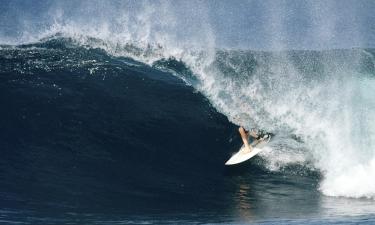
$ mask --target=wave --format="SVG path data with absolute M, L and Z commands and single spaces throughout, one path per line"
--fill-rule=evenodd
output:
M 2 73 L 13 71 L 31 75 L 36 68 L 50 71 L 58 68 L 76 72 L 86 70 L 91 74 L 99 74 L 104 79 L 109 70 L 120 75 L 123 62 L 132 69 L 149 65 L 157 70 L 170 72 L 204 95 L 215 109 L 227 117 L 231 123 L 248 127 L 260 127 L 276 134 L 270 146 L 261 154 L 264 166 L 271 171 L 281 171 L 293 164 L 319 171 L 323 174 L 319 189 L 325 194 L 331 196 L 362 197 L 375 198 L 375 181 L 371 178 L 375 177 L 375 126 L 374 122 L 375 98 L 372 93 L 375 88 L 375 49 L 358 49 L 314 51 L 289 51 L 269 52 L 215 49 L 187 48 L 173 47 L 159 43 L 122 42 L 81 35 L 73 35 L 62 32 L 31 44 L 20 45 L 16 47 L 2 46 L 2 61 L 11 56 L 14 48 L 23 49 L 27 54 L 16 67 L 1 67 Z M 39 56 L 45 52 L 41 60 L 35 59 L 27 60 L 31 53 Z M 165 76 L 156 76 L 152 79 L 170 80 Z M 70 49 L 67 56 L 65 49 Z

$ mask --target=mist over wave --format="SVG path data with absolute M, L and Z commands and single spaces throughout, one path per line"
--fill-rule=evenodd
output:
M 362 197 L 375 198 L 375 97 L 372 92 L 375 88 L 375 53 L 373 49 L 357 48 L 344 50 L 290 51 L 283 49 L 285 45 L 276 36 L 283 34 L 283 26 L 272 22 L 279 21 L 277 17 L 268 22 L 274 26 L 276 31 L 270 31 L 277 38 L 269 41 L 278 51 L 225 50 L 216 46 L 216 39 L 207 14 L 205 4 L 201 2 L 185 3 L 184 7 L 177 8 L 170 2 L 132 2 L 130 8 L 120 3 L 112 5 L 98 1 L 103 9 L 89 2 L 83 2 L 78 5 L 51 4 L 45 26 L 25 28 L 17 40 L 2 38 L 4 44 L 23 44 L 23 48 L 69 48 L 102 49 L 110 56 L 131 58 L 135 64 L 144 63 L 160 70 L 170 71 L 207 97 L 213 106 L 235 124 L 249 127 L 258 127 L 277 134 L 265 152 L 261 154 L 268 169 L 278 171 L 291 164 L 303 165 L 311 169 L 321 171 L 323 176 L 319 189 L 325 194 L 331 196 Z M 323 41 L 334 35 L 326 32 L 328 28 L 323 30 L 315 37 L 321 37 Z M 47 71 L 51 65 L 41 62 L 31 62 L 31 67 L 44 67 Z M 103 73 L 101 65 L 88 68 L 93 73 Z M 14 68 L 23 72 L 28 67 Z M 67 13 L 66 9 L 78 8 Z M 12 48 L 3 45 L 2 49 Z M 181 9 L 188 9 L 183 14 Z M 98 16 L 91 20 L 93 14 Z M 114 12 L 110 16 L 106 12 Z M 127 9 L 122 11 L 115 8 Z M 84 66 L 83 62 L 77 67 Z

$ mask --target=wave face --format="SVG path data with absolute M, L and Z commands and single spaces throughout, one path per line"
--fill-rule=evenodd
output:
M 29 210 L 30 208 L 53 209 L 60 211 L 121 211 L 131 215 L 146 211 L 150 215 L 164 209 L 171 213 L 183 207 L 187 211 L 194 209 L 196 204 L 201 206 L 214 205 L 218 198 L 204 196 L 192 201 L 185 201 L 204 188 L 214 188 L 221 176 L 222 165 L 228 154 L 225 150 L 240 147 L 228 141 L 236 132 L 233 124 L 229 123 L 225 116 L 217 112 L 202 95 L 173 75 L 125 57 L 113 57 L 98 49 L 88 49 L 77 46 L 67 39 L 56 38 L 41 43 L 19 46 L 2 46 L 0 53 L 0 100 L 2 107 L 0 118 L 1 129 L 0 142 L 2 156 L 0 161 L 1 171 L 1 188 L 2 208 L 10 208 L 14 206 Z

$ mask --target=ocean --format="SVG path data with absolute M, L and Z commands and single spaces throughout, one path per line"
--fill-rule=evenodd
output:
M 219 1 L 193 2 L 190 8 L 188 2 L 148 1 L 79 1 L 63 2 L 53 1 L 26 3 L 11 1 L 0 5 L 0 126 L 0 223 L 5 224 L 306 224 L 375 224 L 375 49 L 371 47 L 345 47 L 334 45 L 334 35 L 321 19 L 332 15 L 326 11 L 322 18 L 318 12 L 321 6 L 312 2 L 305 3 L 314 9 L 312 15 L 297 23 L 311 20 L 312 44 L 325 43 L 322 48 L 293 48 L 280 42 L 277 35 L 265 39 L 278 48 L 227 47 L 218 44 L 220 35 L 207 21 L 213 16 L 204 7 L 221 7 Z M 223 164 L 243 145 L 238 130 L 239 126 L 262 129 L 273 134 L 272 139 L 256 157 L 239 165 L 227 166 Z M 272 3 L 254 5 L 264 9 L 270 24 L 262 25 L 258 35 L 269 31 L 282 36 L 284 29 L 293 32 L 274 21 L 289 15 L 272 7 Z M 304 8 L 300 1 L 288 1 L 287 6 Z M 225 7 L 215 13 L 224 15 L 235 8 Z M 235 12 L 227 22 L 239 20 Z M 236 27 L 223 33 L 239 32 Z M 249 37 L 241 32 L 245 44 Z M 255 12 L 249 21 L 260 16 Z

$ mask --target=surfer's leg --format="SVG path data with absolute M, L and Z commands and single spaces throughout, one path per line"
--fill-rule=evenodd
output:
M 239 130 L 239 132 L 241 136 L 243 142 L 245 146 L 248 151 L 251 151 L 252 149 L 251 145 L 248 142 L 248 135 L 243 127 L 240 127 Z

